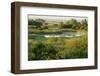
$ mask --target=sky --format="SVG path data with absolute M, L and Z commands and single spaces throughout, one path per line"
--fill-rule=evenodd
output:
M 87 17 L 77 16 L 63 16 L 51 15 L 38 15 L 30 14 L 32 15 L 28 15 L 28 19 L 34 19 L 32 20 L 40 18 L 38 19 L 51 20 L 63 21 L 72 19 L 76 19 L 76 20 L 80 21 L 84 19 L 89 19 Z

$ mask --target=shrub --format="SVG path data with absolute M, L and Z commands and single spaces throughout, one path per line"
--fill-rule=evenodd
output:
M 28 53 L 29 59 L 30 60 L 45 60 L 52 59 L 56 59 L 56 56 L 55 56 L 57 52 L 55 48 L 51 45 L 47 45 L 42 43 L 38 43 L 36 44 L 30 49 L 29 50 L 29 55 Z

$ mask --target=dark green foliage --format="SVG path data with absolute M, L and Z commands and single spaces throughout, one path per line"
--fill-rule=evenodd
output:
M 28 21 L 28 25 L 32 25 L 37 27 L 37 28 L 42 26 L 45 21 L 46 20 L 40 19 L 33 20 L 31 19 L 29 20 Z
M 80 24 L 81 25 L 80 28 L 86 30 L 87 30 L 88 26 L 87 20 L 85 19 L 86 20 L 82 20 Z
M 29 60 L 43 60 L 52 59 L 56 59 L 56 56 L 55 56 L 57 52 L 55 48 L 51 45 L 47 45 L 42 43 L 38 43 L 36 44 L 31 48 L 28 50 L 30 51 L 29 56 Z
M 66 28 L 72 28 L 73 25 L 71 24 L 67 24 L 63 27 Z
M 70 28 L 77 29 L 75 28 L 79 26 L 79 25 L 78 21 L 76 19 L 72 19 L 67 21 L 66 20 L 66 24 L 68 28 Z

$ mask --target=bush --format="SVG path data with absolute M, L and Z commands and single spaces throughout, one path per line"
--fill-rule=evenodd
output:
M 29 60 L 45 60 L 52 59 L 56 59 L 56 56 L 55 56 L 57 52 L 55 48 L 51 45 L 47 45 L 42 43 L 38 43 L 36 44 L 32 47 L 29 49 L 29 55 L 28 53 L 29 58 L 28 56 Z

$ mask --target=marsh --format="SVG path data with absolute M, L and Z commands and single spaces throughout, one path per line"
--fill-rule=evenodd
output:
M 66 17 L 62 16 L 56 16 L 34 15 L 29 15 L 28 18 L 28 60 L 47 60 L 64 59 L 72 59 L 83 58 L 87 58 L 88 56 L 88 18 L 86 17 L 72 17 L 74 16 L 69 17 L 65 16 Z

